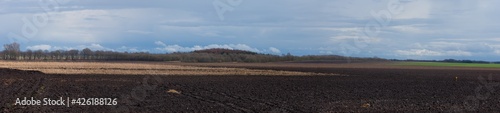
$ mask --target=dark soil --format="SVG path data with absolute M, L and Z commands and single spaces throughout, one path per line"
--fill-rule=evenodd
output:
M 426 112 L 433 111 L 456 112 L 500 112 L 500 72 L 484 70 L 444 70 L 422 69 L 366 69 L 344 68 L 267 68 L 265 69 L 334 73 L 339 73 L 346 76 L 178 76 L 106 75 L 48 75 L 34 71 L 22 71 L 10 69 L 0 69 L 0 112 L 148 112 L 405 112 L 409 111 Z M 73 105 L 69 107 L 63 106 L 19 106 L 13 105 L 16 99 L 24 97 L 33 97 L 38 99 L 66 97 L 75 98 L 118 98 L 118 106 L 81 106 Z M 168 93 L 172 89 L 181 93 Z

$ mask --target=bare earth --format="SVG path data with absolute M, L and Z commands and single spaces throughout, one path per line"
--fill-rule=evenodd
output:
M 28 70 L 41 70 L 49 73 L 55 69 L 55 74 L 46 74 L 36 71 L 25 71 L 0 68 L 0 112 L 229 112 L 233 113 L 243 112 L 247 113 L 258 112 L 378 112 L 500 112 L 500 73 L 499 69 L 430 67 L 398 67 L 389 63 L 325 64 L 303 63 L 269 63 L 253 64 L 231 63 L 166 63 L 152 62 L 104 63 L 29 63 L 25 65 L 13 64 L 2 62 L 0 66 Z M 75 98 L 88 98 L 92 97 L 109 98 L 118 98 L 118 106 L 24 106 L 14 105 L 15 99 L 23 97 L 46 98 L 68 97 Z M 232 70 L 243 70 L 251 72 L 267 72 L 248 76 L 238 73 L 232 75 L 210 72 L 212 71 L 228 73 L 225 69 Z M 183 72 L 179 70 L 179 75 L 155 76 L 149 75 L 163 75 L 163 70 L 171 70 L 182 69 L 189 70 Z M 150 74 L 114 74 L 127 69 L 145 72 L 151 71 Z M 278 76 L 272 72 L 295 73 L 305 74 L 291 76 L 285 75 Z M 78 74 L 88 72 L 83 70 L 96 70 L 100 71 L 87 71 L 93 74 Z M 188 72 L 194 75 L 182 74 Z M 65 69 L 77 71 L 66 71 Z

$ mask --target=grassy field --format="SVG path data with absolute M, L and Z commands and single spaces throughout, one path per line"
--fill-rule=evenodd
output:
M 500 68 L 500 64 L 490 64 L 472 63 L 454 63 L 436 62 L 400 62 L 393 65 L 406 66 L 429 66 L 446 67 L 468 67 L 485 68 Z

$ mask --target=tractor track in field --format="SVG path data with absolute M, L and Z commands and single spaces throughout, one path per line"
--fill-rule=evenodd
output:
M 222 106 L 230 108 L 236 111 L 238 111 L 246 113 L 254 113 L 259 111 L 251 110 L 252 108 L 245 107 L 237 104 L 243 104 L 241 103 L 250 104 L 254 104 L 263 105 L 267 107 L 290 113 L 299 112 L 305 112 L 298 109 L 288 108 L 290 107 L 281 107 L 281 105 L 271 102 L 267 102 L 264 100 L 250 97 L 246 97 L 228 94 L 223 92 L 219 92 L 209 89 L 208 89 L 197 87 L 196 88 L 185 85 L 180 84 L 176 84 L 174 85 L 179 86 L 184 89 L 190 89 L 199 92 L 203 92 L 203 94 L 213 94 L 209 96 L 203 96 L 205 95 L 198 94 L 191 92 L 183 92 L 179 95 L 183 95 L 203 101 L 216 104 Z M 221 101 L 218 99 L 214 99 L 210 97 L 221 97 L 226 99 L 222 99 L 220 100 L 225 100 L 227 99 L 239 102 L 237 103 L 236 103 Z
M 27 109 L 27 107 L 25 106 L 14 106 L 15 101 L 15 97 L 19 98 L 28 97 L 26 98 L 32 97 L 37 98 L 39 97 L 38 92 L 38 91 L 42 86 L 42 85 L 45 80 L 44 78 L 38 77 L 28 77 L 26 78 L 18 79 L 13 82 L 8 86 L 15 86 L 17 87 L 3 89 L 1 90 L 4 95 L 0 95 L 4 98 L 7 97 L 9 98 L 7 99 L 12 101 L 7 101 L 1 104 L 5 104 L 9 106 L 3 108 L 4 111 L 8 111 L 20 109 Z M 22 75 L 16 75 L 19 76 L 24 76 Z

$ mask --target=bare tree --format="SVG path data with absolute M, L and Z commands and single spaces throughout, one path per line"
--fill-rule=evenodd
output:
M 26 51 L 26 55 L 28 58 L 27 57 L 28 60 L 32 60 L 33 55 L 33 51 L 29 49 L 27 50 Z
M 84 57 L 84 59 L 90 59 L 90 56 L 93 54 L 91 49 L 87 48 L 86 48 L 82 50 L 82 53 Z
M 37 59 L 40 60 L 43 55 L 43 50 L 36 50 L 34 53 L 35 58 L 33 59 Z
M 48 50 L 44 50 L 43 52 L 44 60 L 48 60 L 49 58 L 50 56 L 51 58 L 51 55 L 49 51 Z
M 17 43 L 16 42 L 9 44 L 5 44 L 4 47 L 4 52 L 3 50 L 4 55 L 4 59 L 15 60 L 16 60 L 19 55 L 21 51 L 20 50 L 20 45 Z
M 78 59 L 78 55 L 79 51 L 77 50 L 69 50 L 68 53 L 70 57 L 71 55 L 71 60 L 73 60 Z
M 103 59 L 104 55 L 104 51 L 98 50 L 94 52 L 94 58 L 92 59 L 99 60 Z
M 51 54 L 53 55 L 50 55 L 56 57 L 52 59 L 59 60 L 61 59 L 61 54 L 62 56 L 61 52 L 62 54 L 61 50 L 55 50 L 57 51 L 52 51 Z

